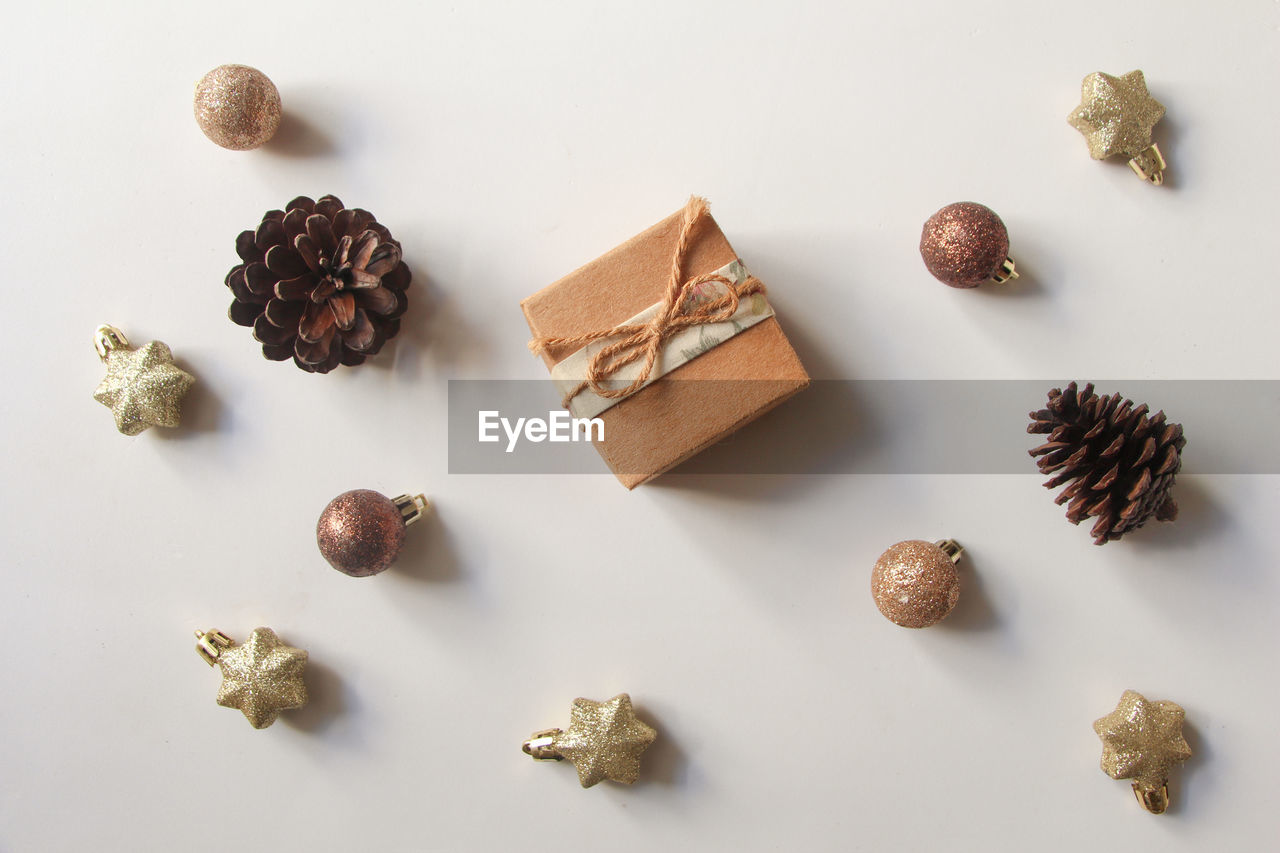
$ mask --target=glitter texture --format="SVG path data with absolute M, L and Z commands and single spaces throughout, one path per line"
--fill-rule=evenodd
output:
M 307 692 L 301 676 L 309 657 L 307 651 L 284 645 L 270 628 L 261 627 L 254 630 L 245 643 L 220 652 L 217 661 L 223 677 L 217 699 L 219 705 L 240 710 L 255 729 L 267 728 L 275 721 L 280 711 L 300 707 L 307 702 Z
M 177 427 L 180 422 L 182 401 L 194 382 L 194 377 L 174 365 L 170 348 L 162 342 L 151 342 L 138 349 L 114 348 L 106 350 L 104 357 L 107 367 L 107 374 L 94 392 L 94 399 L 112 410 L 118 430 L 125 435 L 137 435 L 152 426 Z
M 555 735 L 552 746 L 555 752 L 575 764 L 582 787 L 587 788 L 607 779 L 627 784 L 633 784 L 638 777 L 641 754 L 656 740 L 656 730 L 638 719 L 635 715 L 629 695 L 624 692 L 603 703 L 581 698 L 574 700 L 569 728 Z
M 921 540 L 907 540 L 891 546 L 877 560 L 871 577 L 871 589 L 877 607 L 886 618 L 903 627 L 922 628 L 935 624 L 947 616 L 956 604 L 959 594 L 959 579 L 952 559 L 939 545 Z
M 990 279 L 999 271 L 1009 252 L 1009 237 L 1003 222 L 992 210 L 981 204 L 970 202 L 961 202 L 948 205 L 935 213 L 924 224 L 920 244 L 920 253 L 930 274 L 951 287 L 972 288 Z
M 1114 711 L 1094 722 L 1093 726 L 1103 743 L 1101 769 L 1114 779 L 1133 779 L 1133 789 L 1145 808 L 1156 814 L 1164 812 L 1168 804 L 1167 783 L 1171 766 L 1190 758 L 1191 751 L 1181 731 L 1185 713 L 1179 705 L 1168 701 L 1150 702 L 1137 692 L 1127 689 Z
M 1068 122 L 1085 136 L 1091 157 L 1101 160 L 1114 155 L 1135 157 L 1151 145 L 1153 128 L 1165 114 L 1165 107 L 1148 93 L 1142 70 L 1136 70 L 1119 77 L 1100 72 L 1091 73 L 1083 79 L 1081 103 L 1068 115 Z
M 270 140 L 277 130 L 281 119 L 281 102 L 277 88 L 265 74 L 249 66 L 229 64 L 220 66 L 207 73 L 196 86 L 194 102 L 195 118 L 202 132 L 217 145 L 232 150 L 245 150 L 257 148 Z
M 323 556 L 337 570 L 354 577 L 366 577 L 385 571 L 396 558 L 404 542 L 406 524 L 401 512 L 389 498 L 373 490 L 362 489 L 345 492 L 331 501 L 321 515 L 316 528 L 317 543 Z

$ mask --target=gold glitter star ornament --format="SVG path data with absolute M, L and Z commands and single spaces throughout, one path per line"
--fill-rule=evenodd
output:
M 1171 766 L 1190 758 L 1191 751 L 1182 733 L 1185 710 L 1175 703 L 1167 701 L 1151 702 L 1135 691 L 1126 690 L 1114 711 L 1094 722 L 1093 727 L 1103 743 L 1101 769 L 1114 779 L 1133 778 L 1132 787 L 1140 803 L 1152 814 L 1164 813 L 1168 804 L 1168 779 Z
M 152 426 L 177 427 L 180 422 L 182 401 L 194 382 L 194 377 L 174 365 L 171 351 L 165 343 L 154 341 L 138 349 L 132 349 L 124 333 L 115 327 L 104 325 L 95 330 L 95 346 L 101 359 L 106 363 L 108 372 L 94 393 L 94 399 L 111 409 L 119 431 L 126 435 L 137 435 Z
M 537 732 L 523 744 L 523 752 L 539 760 L 569 760 L 575 765 L 582 787 L 587 788 L 607 779 L 627 784 L 633 784 L 638 777 L 641 754 L 656 740 L 657 731 L 637 718 L 628 694 L 622 693 L 602 703 L 578 697 L 573 704 L 568 730 L 553 729 Z
M 198 653 L 211 666 L 217 664 L 221 671 L 222 681 L 217 698 L 219 705 L 240 710 L 256 730 L 269 727 L 276 719 L 280 711 L 302 707 L 307 702 L 307 692 L 302 676 L 308 657 L 307 651 L 284 645 L 270 628 L 261 627 L 252 631 L 245 643 L 239 646 L 225 634 L 216 630 L 196 631 Z
M 1151 140 L 1154 127 L 1165 114 L 1165 107 L 1148 93 L 1142 70 L 1135 70 L 1119 77 L 1100 72 L 1091 73 L 1083 79 L 1081 103 L 1068 115 L 1068 122 L 1085 136 L 1092 158 L 1103 159 L 1117 155 L 1130 157 L 1129 164 L 1139 176 L 1156 185 L 1161 185 L 1166 164 L 1158 147 Z

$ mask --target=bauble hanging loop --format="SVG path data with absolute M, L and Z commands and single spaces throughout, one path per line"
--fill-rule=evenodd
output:
M 126 350 L 130 348 L 130 343 L 124 332 L 116 327 L 104 324 L 95 329 L 94 340 L 95 349 L 101 360 L 107 361 L 110 353 L 116 350 Z
M 897 543 L 885 551 L 877 560 L 872 573 L 871 590 L 877 607 L 886 618 L 898 625 L 910 628 L 928 627 L 944 619 L 954 607 L 959 597 L 959 577 L 955 567 L 964 549 L 952 539 L 932 543 L 922 540 L 909 540 Z
M 307 702 L 307 693 L 302 674 L 308 659 L 307 651 L 284 645 L 270 628 L 260 627 L 251 632 L 244 644 L 238 645 L 227 635 L 218 630 L 196 631 L 196 650 L 210 666 L 218 665 L 222 678 L 217 698 L 218 705 L 240 710 L 255 729 L 268 728 L 276 719 L 280 711 L 302 707 Z
M 946 206 L 934 213 L 924 224 L 919 248 L 923 260 L 931 275 L 949 286 L 957 288 L 973 288 L 986 281 L 1002 283 L 1018 277 L 1014 261 L 1009 256 L 1009 239 L 1007 229 L 998 215 L 988 207 L 974 202 L 957 202 Z
M 421 519 L 429 508 L 429 503 L 423 495 L 400 495 L 392 499 L 374 490 L 360 489 L 346 492 L 333 499 L 322 512 L 316 527 L 317 544 L 322 554 L 332 567 L 352 577 L 368 577 L 385 571 L 395 560 L 403 545 L 407 527 Z
M 133 437 L 153 426 L 172 428 L 180 424 L 182 403 L 195 378 L 174 364 L 171 351 L 164 342 L 154 341 L 134 350 L 123 331 L 113 326 L 103 325 L 95 330 L 94 343 L 100 359 L 107 364 L 107 374 L 94 392 L 94 399 L 111 409 L 119 432 Z

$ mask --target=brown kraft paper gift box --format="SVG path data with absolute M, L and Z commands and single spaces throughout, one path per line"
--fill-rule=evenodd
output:
M 598 415 L 604 423 L 604 439 L 593 442 L 610 469 L 628 490 L 651 480 L 752 421 L 809 384 L 809 378 L 775 317 L 769 317 L 711 348 Z M 664 298 L 686 214 L 683 209 L 524 300 L 520 303 L 534 338 L 571 337 L 614 327 Z M 738 257 L 713 218 L 707 213 L 693 224 L 681 269 L 684 280 L 720 269 Z M 581 348 L 581 344 L 547 348 L 541 353 L 549 369 Z

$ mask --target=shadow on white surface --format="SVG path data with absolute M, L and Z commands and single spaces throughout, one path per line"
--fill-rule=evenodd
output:
M 232 417 L 232 410 L 223 404 L 207 381 L 189 365 L 180 361 L 177 365 L 197 378 L 182 401 L 181 423 L 177 429 L 156 428 L 149 431 L 167 440 L 180 440 L 191 439 L 203 434 L 229 430 Z
M 276 133 L 268 143 L 263 147 L 264 151 L 277 156 L 300 158 L 322 157 L 336 152 L 336 146 L 331 138 L 296 111 L 285 108 L 281 116 L 281 121 Z
M 1198 810 L 1194 799 L 1207 785 L 1208 774 L 1205 765 L 1211 765 L 1212 751 L 1206 739 L 1202 737 L 1198 728 L 1187 718 L 1183 723 L 1182 732 L 1191 750 L 1191 757 L 1186 761 L 1172 770 L 1169 780 L 1169 804 L 1164 815 L 1173 816 L 1180 816 L 1186 813 L 1193 813 Z
M 1178 516 L 1173 522 L 1161 522 L 1153 519 L 1137 530 L 1125 535 L 1123 540 L 1150 550 L 1180 550 L 1196 544 L 1203 544 L 1204 540 L 1237 534 L 1235 522 L 1216 505 L 1196 476 L 1182 476 L 1177 481 L 1169 493 L 1178 504 Z M 1090 520 L 1081 523 L 1081 528 L 1088 527 Z M 1108 543 L 1113 547 L 1118 543 Z
M 401 328 L 397 337 L 388 343 L 386 351 L 392 358 L 371 360 L 370 364 L 394 371 L 398 380 L 412 382 L 422 378 L 425 364 L 430 363 L 437 368 L 473 367 L 488 363 L 488 336 L 472 329 L 451 293 L 466 292 L 462 287 L 449 289 L 441 285 L 428 273 L 425 258 L 406 248 L 405 261 L 414 276 L 407 292 L 410 302 L 409 309 L 401 319 Z
M 658 730 L 658 737 L 644 754 L 638 784 L 651 784 L 683 788 L 689 785 L 688 760 L 678 741 L 650 708 L 639 702 L 634 702 L 636 716 Z
M 319 734 L 327 730 L 341 717 L 348 714 L 352 704 L 342 681 L 336 672 L 309 656 L 304 677 L 309 701 L 301 708 L 282 713 L 278 719 L 293 728 L 312 734 Z
M 421 582 L 439 583 L 459 581 L 462 575 L 461 564 L 448 531 L 435 503 L 420 521 L 408 528 L 405 543 L 391 571 L 398 576 Z
M 1164 95 L 1157 97 L 1166 107 L 1166 114 L 1155 127 L 1152 136 L 1152 141 L 1159 146 L 1168 164 L 1164 174 L 1163 182 L 1159 190 L 1168 191 L 1181 191 L 1187 186 L 1186 173 L 1179 170 L 1178 164 L 1187 160 L 1179 160 L 1178 153 L 1185 140 L 1185 125 L 1177 116 L 1177 107 L 1169 104 Z M 1124 167 L 1129 169 L 1127 161 L 1122 160 Z
M 822 382 L 806 388 L 771 411 L 646 486 L 698 491 L 750 502 L 765 500 L 786 501 L 811 482 L 807 474 L 820 474 L 850 469 L 849 459 L 863 453 L 878 438 L 873 413 L 858 401 L 853 383 Z M 811 378 L 839 375 L 835 365 L 831 364 L 798 324 L 788 321 L 783 328 Z M 769 469 L 792 472 L 802 476 L 748 475 L 733 473 L 742 470 L 741 459 L 772 458 Z
M 976 631 L 999 630 L 1001 619 L 984 589 L 983 579 L 977 562 L 972 558 L 972 554 L 967 548 L 958 568 L 960 575 L 960 596 L 953 611 L 937 626 L 950 631 Z

